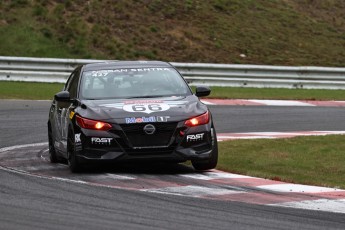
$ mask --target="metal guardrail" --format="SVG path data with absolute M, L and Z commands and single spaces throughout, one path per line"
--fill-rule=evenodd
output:
M 176 67 L 188 82 L 192 85 L 225 86 L 237 87 L 280 88 L 297 88 L 320 89 L 345 89 L 345 68 L 315 67 L 300 67 L 278 66 L 256 65 L 209 64 L 195 63 L 180 63 L 172 62 L 171 64 Z M 77 66 L 82 64 L 98 62 L 110 60 L 69 59 L 41 58 L 11 57 L 0 56 L 0 81 L 20 81 L 43 82 L 57 82 L 64 83 L 73 69 Z

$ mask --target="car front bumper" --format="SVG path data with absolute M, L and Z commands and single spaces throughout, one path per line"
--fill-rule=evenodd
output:
M 181 134 L 180 130 L 175 131 L 168 145 L 162 146 L 156 146 L 134 147 L 126 137 L 119 132 L 104 132 L 82 129 L 80 130 L 81 134 L 80 137 L 81 142 L 76 144 L 76 156 L 82 161 L 122 161 L 154 161 L 183 162 L 189 160 L 206 160 L 211 157 L 212 149 L 216 142 L 216 138 L 214 130 L 210 124 L 190 128 Z

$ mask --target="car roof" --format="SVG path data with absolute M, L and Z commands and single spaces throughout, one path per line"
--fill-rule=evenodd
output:
M 172 67 L 172 65 L 166 62 L 158 61 L 111 61 L 107 62 L 103 62 L 86 64 L 82 67 L 84 71 L 96 70 L 105 69 L 124 68 L 167 68 Z

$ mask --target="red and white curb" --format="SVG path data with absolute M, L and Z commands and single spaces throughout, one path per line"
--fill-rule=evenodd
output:
M 194 185 L 176 186 L 141 190 L 147 192 L 174 195 L 229 201 L 237 201 L 241 202 L 265 205 L 287 207 L 334 212 L 345 213 L 345 190 L 315 186 L 293 184 L 257 178 L 234 174 L 214 170 L 211 172 L 199 173 L 188 175 L 181 175 L 195 180 L 204 181 L 202 186 L 199 182 Z
M 345 105 L 345 101 L 325 101 L 303 100 L 270 100 L 242 99 L 204 99 L 200 100 L 205 104 L 210 105 L 229 105 L 236 106 L 234 105 L 241 106 L 310 106 L 331 107 L 344 107 Z
M 178 167 L 174 172 L 165 171 L 158 173 L 152 173 L 148 172 L 140 173 L 131 173 L 124 170 L 112 172 L 94 173 L 74 174 L 70 173 L 67 165 L 59 164 L 50 164 L 48 161 L 48 152 L 47 143 L 36 143 L 38 144 L 20 145 L 0 149 L 0 169 L 3 170 L 26 175 L 53 180 L 111 188 L 131 190 L 142 192 L 208 199 L 227 201 L 233 201 L 264 205 L 326 211 L 340 213 L 345 213 L 345 190 L 334 188 L 293 184 L 229 173 L 217 170 L 213 170 L 206 172 L 196 172 L 187 166 Z M 259 136 L 260 133 L 255 133 Z

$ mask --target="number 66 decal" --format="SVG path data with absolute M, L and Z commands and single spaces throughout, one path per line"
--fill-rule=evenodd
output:
M 128 112 L 141 112 L 149 114 L 155 112 L 159 112 L 168 110 L 171 107 L 167 104 L 161 103 L 158 103 L 154 104 L 134 104 L 124 105 L 122 109 Z

